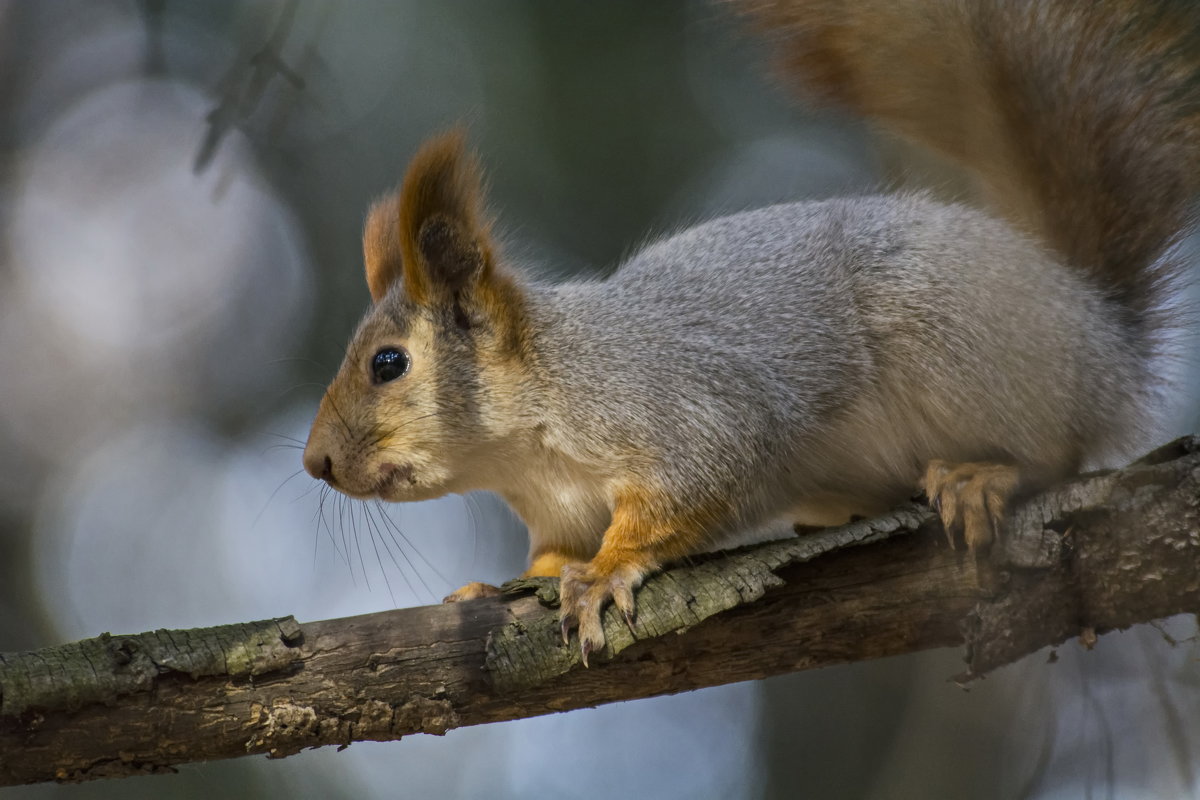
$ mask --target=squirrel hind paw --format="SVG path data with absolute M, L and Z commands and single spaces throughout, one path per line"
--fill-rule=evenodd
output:
M 493 597 L 501 594 L 501 590 L 496 586 L 476 581 L 467 584 L 443 598 L 443 603 L 454 603 L 486 597 Z
M 992 545 L 1002 525 L 1009 501 L 1017 491 L 1020 481 L 1020 471 L 1014 466 L 987 462 L 955 463 L 933 459 L 928 465 L 921 483 L 930 504 L 941 518 L 950 546 L 955 547 L 960 536 L 969 551 L 974 554 L 983 553 Z

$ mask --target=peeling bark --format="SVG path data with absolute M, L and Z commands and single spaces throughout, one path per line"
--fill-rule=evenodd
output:
M 0 655 L 0 785 L 169 772 L 174 764 L 260 753 L 279 758 L 309 747 L 374 740 L 529 716 L 937 647 L 965 644 L 966 680 L 1048 645 L 1200 608 L 1200 440 L 1182 439 L 1121 471 L 1087 476 L 1033 499 L 1015 511 L 1000 545 L 980 564 L 947 547 L 931 512 L 916 505 L 837 529 L 697 560 L 651 579 L 639 593 L 636 637 L 614 612 L 605 618 L 609 647 L 583 670 L 576 645 L 562 646 L 555 613 L 556 581 L 544 579 L 511 583 L 504 597 L 300 624 L 289 618 L 199 630 L 102 637 L 32 652 Z

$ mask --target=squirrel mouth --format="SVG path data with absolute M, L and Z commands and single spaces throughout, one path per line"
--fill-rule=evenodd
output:
M 411 463 L 399 464 L 391 462 L 383 462 L 379 468 L 382 476 L 377 488 L 377 494 L 385 498 L 395 490 L 404 486 L 411 487 L 417 484 L 414 467 Z

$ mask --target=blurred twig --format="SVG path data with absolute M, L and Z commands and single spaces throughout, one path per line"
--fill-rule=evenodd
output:
M 285 0 L 271 33 L 260 49 L 244 61 L 239 58 L 222 81 L 218 91 L 218 105 L 206 116 L 207 130 L 193 163 L 193 171 L 198 174 L 204 171 L 211 162 L 225 136 L 232 130 L 241 126 L 257 109 L 272 81 L 279 76 L 299 92 L 305 88 L 304 78 L 289 66 L 281 54 L 291 31 L 299 4 L 298 0 Z

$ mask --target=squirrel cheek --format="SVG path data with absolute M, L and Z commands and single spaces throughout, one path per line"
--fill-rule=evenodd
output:
M 381 477 L 380 484 L 380 494 L 384 496 L 395 490 L 417 485 L 417 481 L 413 464 L 408 463 L 382 462 L 378 470 Z

